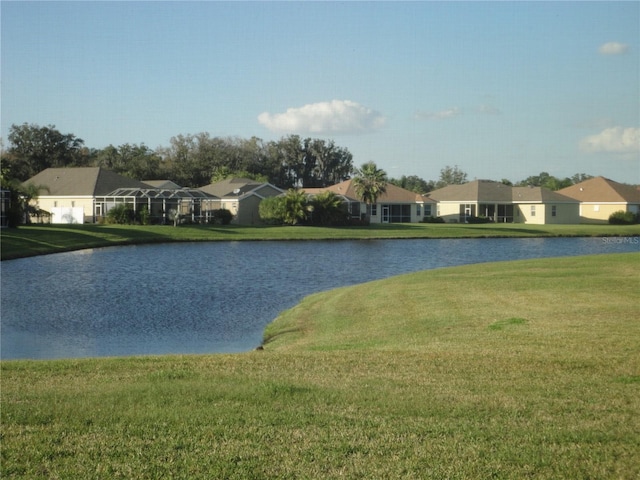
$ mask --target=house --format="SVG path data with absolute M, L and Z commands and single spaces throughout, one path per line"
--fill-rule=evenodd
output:
M 496 223 L 558 224 L 565 223 L 578 223 L 579 204 L 576 200 L 541 187 L 515 187 L 498 182 L 487 180 L 474 180 L 474 181 L 459 185 L 449 185 L 431 192 L 426 195 L 433 200 L 437 201 L 438 207 L 437 216 L 441 217 L 448 222 L 468 223 L 472 217 L 485 217 Z
M 199 188 L 201 191 L 218 198 L 217 208 L 229 210 L 233 215 L 232 224 L 250 225 L 262 223 L 259 214 L 259 204 L 264 198 L 276 196 L 283 194 L 283 190 L 269 183 L 261 182 L 245 178 L 230 178 L 225 180 L 207 185 Z
M 580 202 L 580 223 L 607 223 L 610 215 L 615 212 L 620 210 L 638 215 L 640 211 L 640 191 L 636 187 L 619 183 L 601 176 L 598 176 L 565 188 L 557 192 Z
M 100 167 L 68 167 L 64 168 L 47 168 L 23 183 L 43 187 L 36 201 L 38 208 L 51 214 L 50 223 L 93 223 L 105 211 L 97 211 L 94 205 L 96 196 L 105 195 L 119 188 L 149 188 L 146 184 L 120 175 Z
M 378 197 L 376 204 L 371 206 L 370 223 L 419 223 L 426 217 L 435 216 L 436 201 L 425 196 L 388 183 L 385 192 Z M 310 195 L 316 195 L 323 192 L 330 191 L 339 196 L 347 204 L 347 208 L 352 218 L 362 218 L 366 212 L 366 204 L 360 200 L 355 190 L 353 178 L 325 188 L 304 188 L 305 192 Z

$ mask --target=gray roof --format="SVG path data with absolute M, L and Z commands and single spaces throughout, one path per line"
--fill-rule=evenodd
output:
M 48 191 L 41 192 L 41 196 L 90 196 L 105 195 L 119 188 L 148 188 L 149 186 L 141 182 L 118 174 L 100 167 L 70 167 L 66 168 L 50 168 L 46 169 L 27 180 L 24 184 L 30 183 L 37 186 L 41 185 L 47 187 Z
M 239 197 L 247 193 L 252 191 L 265 184 L 264 182 L 259 182 L 254 180 L 243 178 L 231 178 L 225 180 L 207 185 L 199 188 L 201 190 L 205 192 L 221 198 L 235 197 Z
M 143 183 L 147 184 L 154 188 L 171 189 L 178 189 L 183 188 L 171 180 L 145 180 Z

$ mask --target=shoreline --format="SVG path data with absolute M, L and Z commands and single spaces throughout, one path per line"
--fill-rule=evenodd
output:
M 70 225 L 23 226 L 16 229 L 5 229 L 0 232 L 0 261 L 11 260 L 42 255 L 113 246 L 128 246 L 159 243 L 210 242 L 221 241 L 305 241 L 376 240 L 486 238 L 537 238 L 560 237 L 627 237 L 640 243 L 640 225 L 619 226 L 615 225 L 546 225 L 490 224 L 473 225 L 461 224 L 386 224 L 358 227 L 258 226 L 174 226 Z

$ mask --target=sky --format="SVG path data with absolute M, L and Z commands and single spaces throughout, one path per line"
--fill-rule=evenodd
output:
M 212 2 L 28 2 L 1 1 L 1 96 L 0 125 L 4 148 L 11 124 L 55 125 L 57 129 L 83 139 L 87 147 L 98 149 L 128 143 L 167 148 L 173 136 L 208 132 L 212 136 L 257 137 L 269 142 L 291 134 L 334 141 L 352 153 L 356 167 L 372 160 L 392 178 L 413 175 L 436 181 L 445 166 L 457 166 L 472 179 L 519 181 L 544 171 L 561 178 L 584 172 L 627 183 L 640 183 L 640 2 Z

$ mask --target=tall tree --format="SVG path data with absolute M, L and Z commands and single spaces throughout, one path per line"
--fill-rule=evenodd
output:
M 436 185 L 438 189 L 449 185 L 456 185 L 463 184 L 467 182 L 467 174 L 463 171 L 456 165 L 454 167 L 448 166 L 440 170 L 440 178 Z
M 52 125 L 41 127 L 37 125 L 25 123 L 21 125 L 12 125 L 8 134 L 9 146 L 6 157 L 9 163 L 10 177 L 23 181 L 47 168 L 54 167 L 79 166 L 85 165 L 88 161 L 88 152 L 84 147 L 84 141 L 72 134 L 62 134 Z
M 379 196 L 386 192 L 386 186 L 388 181 L 386 172 L 378 167 L 372 160 L 363 164 L 360 168 L 355 171 L 355 175 L 353 181 L 355 191 L 361 201 L 365 203 L 367 207 L 367 219 L 369 219 L 371 214 L 371 206 L 376 203 Z
M 435 182 L 431 180 L 427 181 L 415 175 L 405 176 L 404 175 L 397 179 L 394 178 L 389 180 L 389 183 L 400 187 L 407 190 L 421 194 L 427 193 L 435 189 Z

